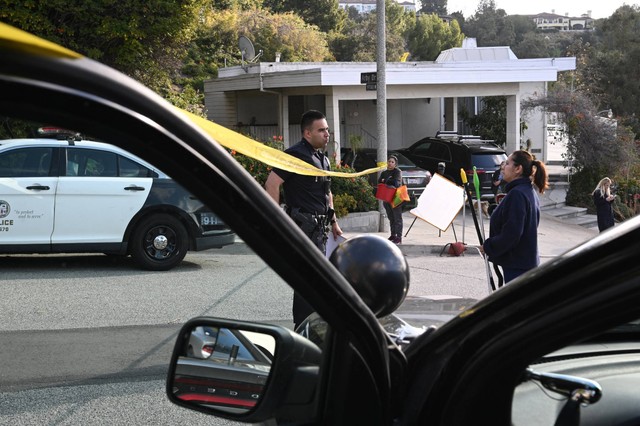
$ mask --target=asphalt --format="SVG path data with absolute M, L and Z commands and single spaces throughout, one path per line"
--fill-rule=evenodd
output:
M 448 244 L 456 242 L 464 242 L 468 250 L 480 245 L 473 219 L 472 214 L 466 209 L 464 217 L 462 212 L 458 214 L 449 228 L 443 231 L 407 211 L 403 214 L 404 232 L 400 248 L 405 255 L 417 256 L 422 255 L 447 255 Z M 554 216 L 552 212 L 542 210 L 538 232 L 539 251 L 542 258 L 555 257 L 578 245 L 592 238 L 599 233 L 597 229 L 584 227 Z M 483 218 L 484 235 L 489 236 L 489 218 Z M 389 232 L 371 233 L 388 239 Z M 345 237 L 350 238 L 360 234 L 356 233 L 345 233 Z M 388 229 L 388 222 L 385 228 Z
M 565 205 L 563 192 L 565 188 L 553 188 L 540 197 L 541 213 L 541 218 L 538 230 L 539 253 L 542 259 L 555 257 L 580 244 L 591 239 L 599 233 L 590 221 L 587 225 L 584 220 L 578 218 L 594 215 L 584 215 L 584 209 L 572 208 Z M 437 255 L 448 256 L 447 249 L 449 243 L 460 242 L 466 243 L 467 251 L 473 250 L 477 256 L 478 251 L 473 248 L 479 246 L 479 241 L 472 214 L 467 206 L 464 212 L 460 212 L 446 230 L 441 230 L 413 214 L 408 210 L 403 213 L 404 233 L 400 248 L 405 255 L 417 256 L 424 255 Z M 489 218 L 483 217 L 484 235 L 489 236 Z M 369 233 L 389 238 L 388 223 L 385 219 L 385 232 Z M 345 237 L 349 238 L 359 234 L 346 232 Z

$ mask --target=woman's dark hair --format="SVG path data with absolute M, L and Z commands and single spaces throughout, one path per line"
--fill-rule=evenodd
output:
M 511 157 L 515 165 L 518 165 L 522 166 L 522 176 L 531 178 L 533 183 L 537 187 L 540 194 L 542 194 L 548 187 L 548 176 L 544 163 L 535 159 L 528 151 L 520 150 L 512 153 Z
M 392 154 L 393 155 L 389 155 L 387 159 L 387 160 L 391 159 L 395 160 L 396 164 L 398 163 L 398 159 L 397 156 Z

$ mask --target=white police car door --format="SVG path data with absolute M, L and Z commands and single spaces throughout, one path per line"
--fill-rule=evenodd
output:
M 0 243 L 4 245 L 34 245 L 49 244 L 53 227 L 54 213 L 54 201 L 58 178 L 49 176 L 54 147 L 17 147 L 13 149 L 8 149 L 0 153 Z
M 126 228 L 132 218 L 142 207 L 149 194 L 152 184 L 152 178 L 134 176 L 120 177 L 118 162 L 131 161 L 111 151 L 70 146 L 67 149 L 67 176 L 61 176 L 57 190 L 56 199 L 54 230 L 52 237 L 52 244 L 106 243 L 121 242 Z

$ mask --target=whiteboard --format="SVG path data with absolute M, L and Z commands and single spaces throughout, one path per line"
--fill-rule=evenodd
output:
M 463 187 L 458 186 L 454 183 L 438 174 L 434 174 L 431 180 L 423 192 L 418 199 L 417 205 L 410 213 L 434 226 L 442 231 L 446 231 L 462 208 L 465 201 L 465 192 Z

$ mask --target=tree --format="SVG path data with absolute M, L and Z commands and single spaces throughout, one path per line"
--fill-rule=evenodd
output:
M 602 70 L 603 78 L 593 82 L 595 92 L 602 95 L 601 106 L 612 108 L 618 115 L 640 115 L 640 104 L 636 101 L 640 96 L 640 87 L 637 81 L 638 64 L 640 63 L 640 37 L 638 31 L 640 27 L 640 7 L 625 5 L 616 10 L 612 16 L 602 21 L 598 31 L 601 40 L 595 45 L 596 54 L 590 58 L 590 66 L 596 69 Z
M 524 114 L 536 109 L 557 113 L 560 122 L 564 123 L 567 142 L 567 151 L 566 158 L 571 161 L 577 172 L 572 178 L 566 201 L 574 205 L 592 206 L 589 193 L 602 176 L 615 176 L 627 172 L 632 164 L 637 164 L 638 152 L 632 133 L 626 128 L 614 121 L 600 116 L 592 99 L 586 94 L 579 91 L 571 91 L 560 85 L 545 96 L 528 98 L 521 105 Z
M 350 19 L 346 21 L 343 31 L 331 34 L 329 40 L 331 49 L 337 61 L 376 61 L 377 14 L 373 12 L 365 15 L 360 15 L 357 20 Z M 410 24 L 408 15 L 401 6 L 390 0 L 386 0 L 386 49 L 388 61 L 398 61 L 406 50 L 404 34 Z
M 464 122 L 470 126 L 474 134 L 481 136 L 484 139 L 493 140 L 499 145 L 504 146 L 506 142 L 506 111 L 507 99 L 503 96 L 497 96 L 493 97 L 486 97 L 482 98 L 481 112 L 473 117 L 467 109 L 461 109 L 460 115 Z
M 408 31 L 407 40 L 407 44 L 413 60 L 430 61 L 435 60 L 441 51 L 452 48 L 461 46 L 464 36 L 461 32 L 457 21 L 453 21 L 449 24 L 444 23 L 436 14 L 422 14 L 416 18 L 416 22 L 412 29 Z
M 426 14 L 447 15 L 447 0 L 422 0 L 422 6 L 419 13 Z
M 303 18 L 306 23 L 315 25 L 322 31 L 327 33 L 331 31 L 341 31 L 343 27 L 347 14 L 338 4 L 338 0 L 320 0 L 310 1 L 288 0 L 263 0 L 264 8 L 269 8 L 272 12 L 277 13 L 293 12 Z
M 468 19 L 464 24 L 462 30 L 467 36 L 476 38 L 478 46 L 510 46 L 514 44 L 515 38 L 515 32 L 512 21 L 506 19 L 506 12 L 502 9 L 496 9 L 494 0 L 481 0 L 474 16 Z
M 514 54 L 520 59 L 529 58 L 542 58 L 549 57 L 549 41 L 539 34 L 534 32 L 524 33 L 521 40 L 516 45 L 511 47 Z
M 169 2 L 162 0 L 149 0 L 142 3 L 135 0 L 122 0 L 117 2 L 102 0 L 87 2 L 69 2 L 65 0 L 54 0 L 30 2 L 17 2 L 10 0 L 0 0 L 0 20 L 104 63 L 125 73 L 165 96 L 171 93 L 176 96 L 176 88 L 171 85 L 180 68 L 186 45 L 193 35 L 201 5 L 198 0 L 177 0 Z
M 204 92 L 204 80 L 217 77 L 219 66 L 231 66 L 240 64 L 240 58 L 237 45 L 239 37 L 238 30 L 238 14 L 232 9 L 222 9 L 204 12 L 200 24 L 196 30 L 195 35 L 187 50 L 182 69 L 182 84 L 189 85 L 199 92 Z
M 316 26 L 307 24 L 301 17 L 292 13 L 273 14 L 259 9 L 243 11 L 238 18 L 238 34 L 247 36 L 252 40 L 257 49 L 263 50 L 263 57 L 271 60 L 275 60 L 275 53 L 280 52 L 283 61 L 294 62 L 308 61 L 313 62 L 319 62 L 333 59 L 328 47 L 326 34 L 320 31 Z
M 262 6 L 262 0 L 211 0 L 211 7 L 215 10 L 245 10 L 259 8 Z

